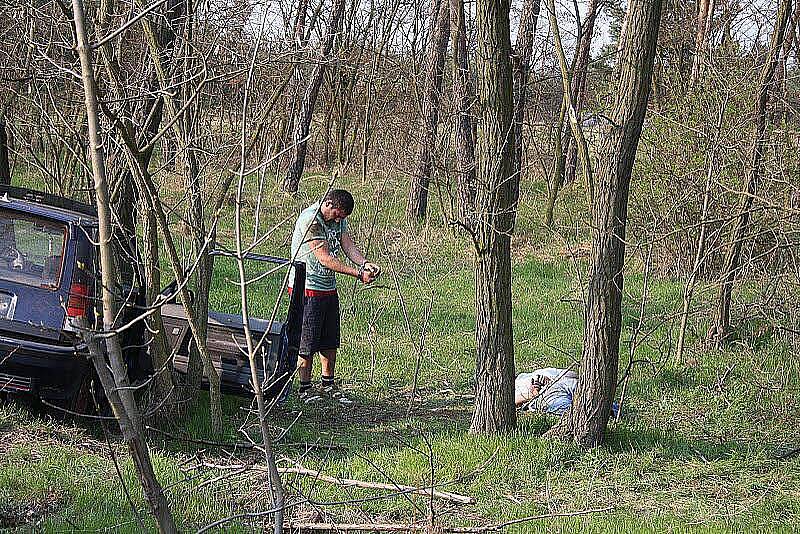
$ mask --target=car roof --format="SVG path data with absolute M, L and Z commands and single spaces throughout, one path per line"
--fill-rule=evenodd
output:
M 78 203 L 69 199 L 46 194 L 36 191 L 11 188 L 4 191 L 0 190 L 0 208 L 5 208 L 51 219 L 66 223 L 73 223 L 94 226 L 97 222 L 97 218 L 90 206 Z

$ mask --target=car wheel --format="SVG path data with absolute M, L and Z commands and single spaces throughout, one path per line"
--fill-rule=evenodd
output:
M 82 379 L 80 386 L 74 395 L 70 398 L 66 404 L 66 408 L 78 415 L 84 414 L 91 415 L 94 411 L 94 405 L 92 397 L 92 382 L 91 377 L 88 375 Z

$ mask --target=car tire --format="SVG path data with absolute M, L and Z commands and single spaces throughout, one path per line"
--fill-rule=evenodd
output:
M 73 415 L 90 415 L 94 413 L 94 404 L 92 396 L 92 383 L 91 376 L 87 375 L 82 379 L 81 384 L 75 394 L 65 403 L 68 410 L 75 413 Z

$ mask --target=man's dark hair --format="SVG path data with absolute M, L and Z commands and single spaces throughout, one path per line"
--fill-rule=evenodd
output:
M 350 192 L 342 189 L 335 189 L 328 192 L 323 199 L 323 203 L 329 200 L 333 208 L 345 211 L 348 215 L 352 213 L 354 208 L 354 199 Z

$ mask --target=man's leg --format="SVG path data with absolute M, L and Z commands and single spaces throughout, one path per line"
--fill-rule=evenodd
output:
M 321 350 L 320 355 L 322 374 L 322 391 L 331 398 L 336 400 L 340 403 L 346 405 L 352 404 L 354 402 L 345 396 L 338 388 L 335 381 L 335 368 L 337 349 Z
M 299 354 L 299 363 L 298 372 L 300 384 L 298 393 L 302 396 L 311 389 L 312 384 L 311 379 L 312 379 L 313 361 L 313 354 L 307 355 Z
M 337 349 L 329 349 L 320 351 L 321 372 L 322 382 L 321 384 L 323 389 L 335 386 L 335 368 Z

